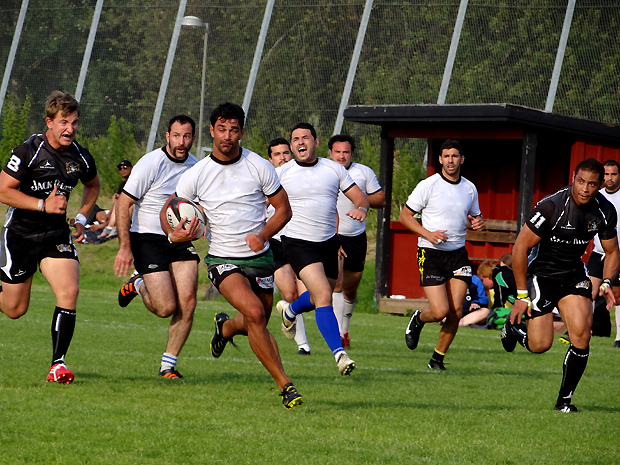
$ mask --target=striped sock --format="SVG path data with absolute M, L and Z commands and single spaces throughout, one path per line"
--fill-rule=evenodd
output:
M 310 294 L 307 290 L 294 301 L 289 305 L 287 309 L 284 313 L 286 318 L 290 321 L 294 321 L 297 315 L 302 313 L 311 311 L 315 308 L 312 304 L 310 300 Z
M 175 356 L 169 353 L 164 353 L 162 357 L 161 366 L 161 371 L 164 371 L 170 369 L 174 369 L 176 366 L 176 362 L 177 364 L 178 357 Z

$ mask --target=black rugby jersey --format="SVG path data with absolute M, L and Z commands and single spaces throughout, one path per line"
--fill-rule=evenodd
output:
M 594 199 L 585 205 L 577 205 L 571 194 L 571 186 L 567 186 L 556 193 L 541 200 L 536 206 L 526 223 L 529 229 L 542 239 L 530 252 L 528 271 L 540 277 L 555 278 L 560 279 L 576 270 L 585 268 L 581 258 L 590 240 L 598 233 L 601 240 L 608 240 L 616 236 L 617 213 L 614 206 L 601 194 L 597 193 Z
M 67 149 L 60 151 L 53 148 L 47 140 L 45 134 L 34 134 L 28 140 L 14 149 L 3 171 L 20 182 L 19 190 L 27 195 L 41 199 L 47 198 L 56 184 L 58 194 L 65 195 L 68 199 L 71 192 L 78 182 L 88 182 L 93 180 L 97 174 L 95 163 L 91 154 L 84 148 L 74 142 Z M 10 207 L 7 216 L 4 226 L 26 238 L 43 238 L 56 233 L 60 230 L 68 230 L 66 215 L 53 214 Z

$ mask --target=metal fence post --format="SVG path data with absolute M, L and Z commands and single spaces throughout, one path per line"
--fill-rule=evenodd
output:
M 149 136 L 147 144 L 147 153 L 153 150 L 164 101 L 170 76 L 171 70 L 175 55 L 178 39 L 182 25 L 185 9 L 187 4 L 187 0 L 180 0 L 179 7 L 172 36 L 160 87 Z
M 444 104 L 449 86 L 455 58 L 457 51 L 463 24 L 468 4 L 468 0 L 461 0 L 454 29 L 448 56 L 437 102 L 437 104 Z
M 572 19 L 576 0 L 569 0 L 567 6 L 563 27 L 560 40 L 558 47 L 554 68 L 548 93 L 545 109 L 545 111 L 550 112 L 553 110 L 554 102 L 562 66 L 568 38 L 572 22 Z
M 75 95 L 76 100 L 80 102 L 91 56 L 93 46 L 95 39 L 100 17 L 104 0 L 98 0 L 96 6 L 92 21 L 87 43 L 77 84 Z
M 358 64 L 371 12 L 373 6 L 374 0 L 367 0 L 364 9 L 350 64 L 336 120 L 334 127 L 333 134 L 339 134 L 341 130 L 344 118 L 343 113 L 348 103 Z
M 255 83 L 259 68 L 265 41 L 269 26 L 275 0 L 268 0 L 265 10 L 257 44 L 247 85 L 242 107 L 245 113 L 247 122 L 248 112 L 252 97 Z
M 0 114 L 1 116 L 4 101 L 6 94 L 11 73 L 17 49 L 20 39 L 26 13 L 28 8 L 29 0 L 22 0 L 22 3 L 18 20 L 14 34 L 12 43 L 8 58 L 2 83 L 0 90 Z

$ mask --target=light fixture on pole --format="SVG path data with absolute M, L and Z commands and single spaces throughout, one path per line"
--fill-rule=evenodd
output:
M 199 120 L 198 143 L 198 158 L 203 159 L 202 133 L 203 125 L 204 98 L 205 94 L 206 65 L 207 53 L 207 44 L 209 27 L 209 23 L 203 23 L 201 19 L 195 16 L 185 16 L 182 21 L 182 26 L 204 27 L 205 29 L 202 71 L 202 81 Z

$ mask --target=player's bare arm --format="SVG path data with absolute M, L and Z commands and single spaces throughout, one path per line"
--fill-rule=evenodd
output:
M 376 209 L 385 207 L 385 195 L 384 193 L 381 189 L 380 191 L 367 195 L 369 202 L 371 208 L 375 208 Z
M 362 222 L 365 220 L 370 203 L 367 197 L 356 184 L 351 187 L 343 194 L 357 207 L 346 214 L 348 216 L 358 221 Z
M 520 323 L 523 316 L 527 311 L 527 316 L 531 316 L 531 303 L 527 294 L 527 279 L 528 251 L 539 243 L 541 238 L 534 233 L 526 226 L 524 226 L 518 236 L 513 248 L 513 271 L 518 292 L 518 297 L 513 306 L 510 315 L 510 321 L 513 325 L 515 322 Z M 522 296 L 522 291 L 525 291 L 525 296 Z
M 616 304 L 616 300 L 611 285 L 620 270 L 620 252 L 618 248 L 618 240 L 616 236 L 612 239 L 606 240 L 601 240 L 601 244 L 605 253 L 605 258 L 603 272 L 604 281 L 599 290 L 599 295 L 604 296 L 607 302 L 607 310 L 610 310 L 612 306 Z
M 198 234 L 200 222 L 196 216 L 192 218 L 188 226 L 184 228 L 185 221 L 180 221 L 176 228 L 173 230 L 168 222 L 166 215 L 166 210 L 171 200 L 178 196 L 176 194 L 172 194 L 167 200 L 160 212 L 160 223 L 164 232 L 172 243 L 179 242 L 186 242 L 198 239 Z M 198 207 L 204 215 L 204 211 L 200 205 L 197 205 Z
M 448 240 L 448 236 L 445 234 L 447 230 L 429 231 L 420 224 L 415 217 L 415 213 L 406 206 L 402 210 L 399 216 L 399 222 L 412 232 L 420 236 L 425 238 L 430 242 L 434 244 L 439 244 Z
M 131 217 L 130 210 L 136 201 L 123 192 L 122 192 L 116 204 L 117 227 L 119 242 L 119 250 L 115 259 L 114 269 L 116 276 L 126 276 L 133 263 L 133 257 L 131 252 L 130 237 L 129 233 Z
M 41 205 L 43 211 L 49 214 L 65 214 L 68 201 L 64 195 L 56 195 L 57 187 L 54 186 L 49 196 L 45 199 L 44 203 L 39 204 L 40 199 L 28 195 L 19 190 L 20 181 L 7 174 L 4 170 L 0 174 L 0 202 L 13 207 L 26 210 L 39 211 L 39 205 Z
M 99 196 L 101 185 L 98 174 L 95 178 L 88 182 L 84 183 L 84 188 L 82 198 L 81 206 L 77 215 L 82 215 L 83 222 L 90 214 Z M 85 233 L 85 227 L 83 223 L 71 219 L 70 224 L 76 231 L 73 236 L 77 242 L 81 242 L 83 240 Z
M 292 217 L 292 211 L 286 191 L 282 188 L 277 194 L 269 197 L 269 201 L 275 209 L 275 214 L 266 222 L 264 229 L 257 234 L 248 234 L 245 240 L 250 249 L 255 252 L 259 252 L 263 250 L 264 244 L 268 241 L 289 222 Z

